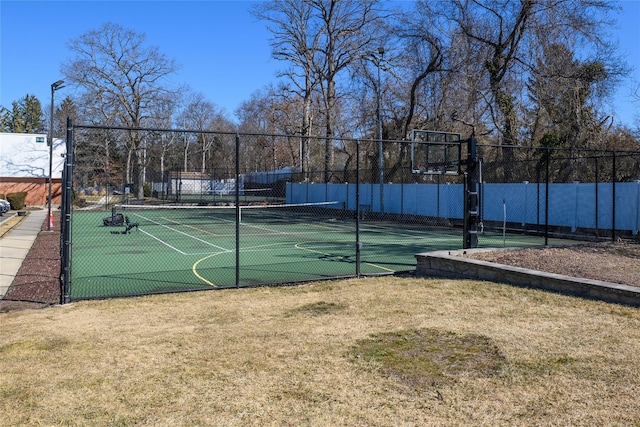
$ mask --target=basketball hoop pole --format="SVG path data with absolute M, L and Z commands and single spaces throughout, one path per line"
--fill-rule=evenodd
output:
M 463 249 L 477 248 L 478 244 L 478 234 L 479 205 L 478 192 L 477 165 L 477 142 L 473 134 L 467 141 L 467 150 L 466 169 L 464 175 L 464 231 L 464 240 Z
M 476 248 L 478 244 L 478 227 L 480 219 L 480 204 L 478 188 L 478 171 L 477 142 L 474 129 L 469 138 L 462 140 L 459 133 L 422 130 L 413 129 L 411 140 L 411 165 L 412 173 L 447 175 L 463 175 L 463 249 Z M 467 146 L 466 158 L 462 158 L 463 144 Z

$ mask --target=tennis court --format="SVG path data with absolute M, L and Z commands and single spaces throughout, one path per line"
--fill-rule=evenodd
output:
M 71 289 L 71 299 L 85 299 L 280 283 L 289 283 L 348 276 L 386 274 L 415 269 L 415 253 L 427 251 L 460 248 L 462 238 L 461 229 L 441 227 L 415 222 L 355 220 L 353 213 L 339 209 L 329 203 L 267 206 L 223 207 L 167 206 L 121 207 L 118 211 L 138 226 L 125 233 L 125 226 L 104 226 L 103 221 L 108 214 L 103 211 L 75 211 L 73 218 L 73 263 Z M 536 240 L 521 236 L 511 238 L 509 243 L 521 246 L 535 244 Z M 356 248 L 357 235 L 361 244 L 359 264 Z
M 383 147 L 371 140 L 341 139 L 341 150 L 331 166 L 327 155 L 330 145 L 323 137 L 293 139 L 289 136 L 181 129 L 134 129 L 84 125 L 73 126 L 68 120 L 61 249 L 63 301 L 172 292 L 303 282 L 351 276 L 376 275 L 415 270 L 415 254 L 428 251 L 481 247 L 516 247 L 568 243 L 559 239 L 610 239 L 637 234 L 638 215 L 630 200 L 639 200 L 637 184 L 619 182 L 617 170 L 624 166 L 632 177 L 638 160 L 633 156 L 583 158 L 585 169 L 567 181 L 556 176 L 568 158 L 539 147 L 517 151 L 516 162 L 504 162 L 505 156 L 493 146 L 479 146 L 474 137 L 463 140 L 455 133 L 416 130 L 422 137 L 406 141 L 384 141 Z M 194 161 L 185 150 L 168 165 L 153 156 L 141 171 L 130 168 L 122 154 L 115 158 L 105 151 L 102 165 L 119 165 L 114 169 L 96 167 L 94 155 L 83 157 L 75 171 L 74 139 L 82 142 L 119 135 L 125 141 L 129 130 L 157 144 L 177 134 L 195 141 L 204 134 L 213 135 L 220 143 Z M 124 203 L 116 208 L 136 226 L 124 234 L 125 225 L 108 226 L 103 223 L 114 203 Z M 100 206 L 90 198 L 105 194 L 106 211 L 86 210 Z

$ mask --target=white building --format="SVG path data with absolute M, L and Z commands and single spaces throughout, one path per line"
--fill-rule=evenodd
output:
M 49 156 L 50 148 L 47 143 L 47 136 L 43 134 L 9 133 L 0 133 L 0 194 L 6 195 L 10 193 L 27 192 L 26 206 L 43 206 L 47 204 L 49 185 Z M 55 138 L 53 142 L 52 171 L 52 199 L 54 204 L 60 204 L 62 173 L 66 148 L 65 139 Z
M 47 136 L 43 134 L 11 133 L 0 133 L 0 177 L 7 178 L 49 178 L 49 147 L 47 143 Z M 53 153 L 53 178 L 61 178 L 64 161 L 64 155 L 66 151 L 65 140 L 60 138 L 54 138 Z

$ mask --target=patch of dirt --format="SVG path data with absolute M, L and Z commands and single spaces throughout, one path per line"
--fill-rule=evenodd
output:
M 576 277 L 600 280 L 608 282 L 633 286 L 640 286 L 640 244 L 631 242 L 620 241 L 616 242 L 588 243 L 565 247 L 531 248 L 470 254 L 465 256 L 475 259 L 512 266 Z

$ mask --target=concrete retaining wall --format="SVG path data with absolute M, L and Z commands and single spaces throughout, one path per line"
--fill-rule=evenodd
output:
M 581 297 L 634 306 L 640 306 L 640 288 L 595 280 L 579 278 L 509 266 L 468 258 L 461 256 L 476 251 L 486 251 L 486 249 L 478 250 L 440 251 L 417 254 L 416 275 L 427 277 L 445 277 L 484 280 L 552 291 Z

